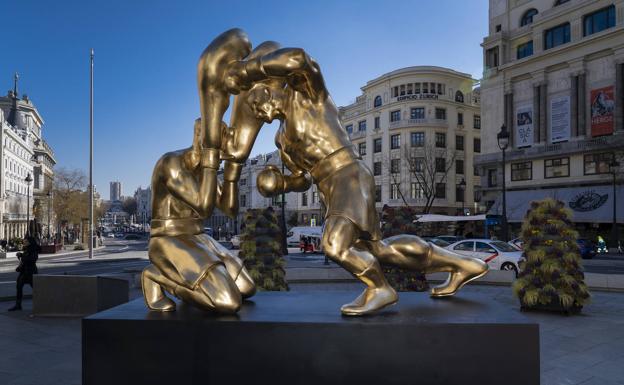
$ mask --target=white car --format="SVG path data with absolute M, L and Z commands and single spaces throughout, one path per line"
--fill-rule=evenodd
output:
M 449 244 L 446 248 L 458 254 L 478 258 L 486 262 L 491 269 L 496 270 L 502 270 L 513 271 L 517 277 L 519 270 L 519 262 L 522 256 L 522 251 L 517 250 L 516 248 L 502 241 L 486 239 L 469 239 Z

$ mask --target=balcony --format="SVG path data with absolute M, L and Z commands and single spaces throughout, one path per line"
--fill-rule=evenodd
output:
M 444 119 L 434 119 L 428 118 L 430 119 L 406 119 L 390 122 L 389 126 L 390 130 L 407 127 L 418 127 L 425 126 L 444 127 L 448 127 L 448 121 Z
M 365 137 L 366 135 L 366 131 L 355 131 L 350 134 L 349 133 L 349 137 L 352 141 L 353 140 Z

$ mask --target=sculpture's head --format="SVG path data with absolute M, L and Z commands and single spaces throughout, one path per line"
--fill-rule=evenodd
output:
M 276 119 L 281 119 L 285 118 L 284 109 L 287 98 L 284 81 L 271 79 L 267 81 L 261 82 L 254 85 L 248 93 L 247 102 L 251 107 L 253 112 L 257 118 L 265 122 L 269 123 Z

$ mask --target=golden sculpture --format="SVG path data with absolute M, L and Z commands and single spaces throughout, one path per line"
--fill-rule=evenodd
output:
M 197 123 L 193 148 L 165 155 L 157 164 L 152 181 L 154 216 L 149 252 L 152 263 L 143 273 L 144 294 L 149 308 L 156 310 L 173 310 L 173 302 L 164 295 L 163 288 L 186 301 L 208 309 L 232 313 L 238 309 L 241 297 L 252 295 L 255 288 L 241 262 L 201 232 L 201 219 L 210 215 L 215 204 L 228 215 L 235 215 L 238 209 L 237 185 L 242 165 L 249 155 L 258 132 L 264 122 L 282 121 L 275 140 L 281 159 L 292 174 L 286 176 L 274 166 L 269 166 L 258 175 L 257 186 L 262 195 L 269 197 L 292 191 L 306 191 L 314 182 L 318 187 L 321 200 L 327 208 L 322 243 L 325 254 L 364 283 L 367 287 L 357 299 L 341 308 L 344 315 L 365 315 L 396 303 L 398 297 L 383 275 L 380 262 L 426 273 L 449 272 L 449 278 L 445 283 L 432 289 L 431 295 L 437 297 L 452 296 L 466 283 L 484 275 L 489 268 L 483 261 L 458 255 L 411 235 L 403 235 L 382 239 L 374 198 L 374 179 L 370 170 L 356 152 L 339 120 L 338 110 L 327 91 L 319 66 L 304 50 L 296 48 L 281 48 L 275 42 L 265 42 L 250 53 L 251 45 L 244 32 L 234 28 L 217 37 L 202 54 L 198 69 L 198 78 L 202 119 Z M 229 94 L 236 94 L 229 128 L 222 122 L 222 118 L 229 105 Z M 215 178 L 220 159 L 224 159 L 224 183 L 220 187 Z

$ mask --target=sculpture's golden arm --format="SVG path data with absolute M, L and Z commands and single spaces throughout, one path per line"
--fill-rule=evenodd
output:
M 304 192 L 308 190 L 312 185 L 312 181 L 311 177 L 309 173 L 297 167 L 290 157 L 286 153 L 280 149 L 279 153 L 281 158 L 284 163 L 285 167 L 291 171 L 291 175 L 284 175 L 284 188 L 285 192 Z
M 170 164 L 166 167 L 168 171 L 165 177 L 165 184 L 169 192 L 176 198 L 180 200 L 189 206 L 202 218 L 208 217 L 211 213 L 214 206 L 215 196 L 210 196 L 209 191 L 214 190 L 216 194 L 216 170 L 208 167 L 202 167 L 198 182 L 194 176 L 183 169 L 178 158 L 177 160 L 170 159 L 168 163 L 174 162 L 178 164 Z
M 238 213 L 239 208 L 238 195 L 239 191 L 237 182 L 228 182 L 226 181 L 222 184 L 218 184 L 217 189 L 217 207 L 226 215 L 231 218 L 235 218 Z

